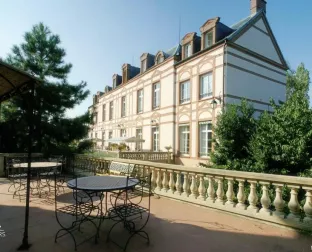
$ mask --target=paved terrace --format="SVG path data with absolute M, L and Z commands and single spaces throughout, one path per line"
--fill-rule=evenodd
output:
M 180 251 L 178 252 L 199 251 L 287 251 L 311 251 L 312 237 L 305 234 L 300 234 L 294 230 L 280 226 L 274 225 L 224 212 L 177 201 L 162 197 L 161 199 L 152 198 L 151 207 L 151 217 L 146 230 L 150 235 L 151 243 L 148 247 L 144 240 L 136 236 L 131 242 L 127 251 L 165 252 Z M 54 211 L 53 199 L 31 197 L 29 239 L 32 244 L 30 252 L 74 251 L 73 242 L 69 236 L 62 237 L 58 243 L 54 243 L 54 236 L 59 228 L 55 218 Z M 0 182 L 0 225 L 7 235 L 0 239 L 0 252 L 16 251 L 21 242 L 23 231 L 25 202 L 12 198 L 12 193 L 8 193 L 8 181 L 3 178 Z M 106 234 L 110 223 L 106 222 L 102 228 L 99 244 L 95 244 L 92 239 L 78 247 L 78 251 L 122 251 L 112 243 L 106 243 Z M 116 230 L 112 237 L 117 237 L 122 240 L 124 236 L 124 230 Z

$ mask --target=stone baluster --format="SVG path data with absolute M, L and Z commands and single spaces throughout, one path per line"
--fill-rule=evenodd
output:
M 197 183 L 196 174 L 194 173 L 195 174 L 191 174 L 192 177 L 191 182 L 192 180 L 191 184 L 191 188 L 190 186 L 191 193 L 190 197 L 194 199 L 196 199 L 198 195 Z
M 214 178 L 211 176 L 207 176 L 208 178 L 209 184 L 207 189 L 207 193 L 208 197 L 207 196 L 207 201 L 214 203 L 215 199 L 215 195 L 214 182 Z
M 305 213 L 305 218 L 304 216 L 303 222 L 308 223 L 311 225 L 312 223 L 312 187 L 303 187 L 303 188 L 306 192 L 305 197 L 306 195 L 306 200 L 303 209 Z
M 173 170 L 170 170 L 169 173 L 170 173 L 169 176 L 169 189 L 170 187 L 169 192 L 169 193 L 174 194 L 175 188 L 174 179 L 174 175 Z
M 227 184 L 228 186 L 226 194 L 227 200 L 225 204 L 228 205 L 234 206 L 234 200 L 233 202 L 234 196 L 234 192 L 233 187 L 234 179 L 232 178 L 226 178 L 227 180 Z
M 162 183 L 161 178 L 161 169 L 157 169 L 157 174 L 156 185 L 156 189 L 157 191 L 161 191 L 161 187 Z
M 223 179 L 224 181 L 223 177 L 216 177 L 218 185 L 217 192 L 216 191 L 217 196 L 216 203 L 221 204 L 223 205 L 224 203 L 224 194 Z
M 163 192 L 167 192 L 168 190 L 169 185 L 168 180 L 167 171 L 165 170 L 163 170 L 163 177 L 162 186 L 162 190 Z
M 205 200 L 205 196 L 206 190 L 204 184 L 204 176 L 202 174 L 198 174 L 199 180 L 199 185 L 198 190 L 199 194 L 198 198 L 199 200 L 203 200 L 203 201 Z
M 245 197 L 244 186 L 245 179 L 236 179 L 239 183 L 239 189 L 237 194 L 238 204 L 237 202 L 236 207 L 244 210 L 246 209 L 245 201 Z
M 298 192 L 299 186 L 296 186 L 293 185 L 289 186 L 291 189 L 290 195 L 291 193 L 289 204 L 288 202 L 288 207 L 290 211 L 290 213 L 287 217 L 288 219 L 292 219 L 297 220 L 300 218 L 300 206 L 298 200 Z
M 152 173 L 151 178 L 151 185 L 153 191 L 156 187 L 156 171 L 154 167 L 150 167 L 151 175 Z
M 182 172 L 184 176 L 183 187 L 183 191 L 182 196 L 187 197 L 189 196 L 189 190 L 190 192 L 189 186 L 189 182 L 188 173 L 186 172 Z
M 262 195 L 260 200 L 262 207 L 259 212 L 260 213 L 269 214 L 269 215 L 271 214 L 271 210 L 269 208 L 271 204 L 271 200 L 270 200 L 268 191 L 270 190 L 268 188 L 270 184 L 269 182 L 260 182 L 260 183 L 262 186 Z
M 247 208 L 247 210 L 254 212 L 257 212 L 258 210 L 257 204 L 258 202 L 258 197 L 256 191 L 256 189 L 257 181 L 249 180 L 248 181 L 250 184 L 250 192 L 248 197 L 249 205 Z
M 181 172 L 178 171 L 176 174 L 176 182 L 175 186 L 176 190 L 174 193 L 174 194 L 179 195 L 183 194 L 182 193 L 182 189 L 181 176 Z
M 274 210 L 273 215 L 283 218 L 285 217 L 284 209 L 285 205 L 284 200 L 282 198 L 282 190 L 283 184 L 277 183 L 273 183 L 273 184 L 275 187 L 275 198 L 273 202 L 274 208 L 275 206 L 275 212 Z

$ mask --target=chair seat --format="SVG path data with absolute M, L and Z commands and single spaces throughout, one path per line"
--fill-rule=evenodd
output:
M 140 215 L 143 213 L 149 212 L 149 209 L 142 206 L 130 203 L 128 203 L 128 204 L 116 206 L 109 209 L 108 211 L 108 215 L 113 218 L 119 216 L 117 217 L 123 218 L 127 218 L 135 216 Z
M 7 176 L 10 178 L 26 178 L 27 176 L 27 174 L 25 173 L 21 173 L 23 174 L 13 174 Z
M 60 175 L 60 172 L 43 172 L 45 173 L 41 173 L 38 175 L 43 176 L 49 176 Z
M 75 204 L 69 205 L 67 205 L 63 207 L 57 208 L 57 210 L 55 211 L 71 215 L 76 216 L 76 207 L 77 209 L 77 215 L 80 215 L 90 213 L 95 208 L 92 203 L 86 202 L 88 203 L 79 204 L 78 203 L 77 208 Z

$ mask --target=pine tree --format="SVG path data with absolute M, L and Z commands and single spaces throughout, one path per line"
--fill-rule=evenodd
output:
M 87 125 L 90 121 L 90 117 L 87 113 L 76 118 L 67 118 L 65 112 L 83 101 L 89 95 L 89 91 L 85 90 L 86 82 L 82 81 L 81 83 L 74 85 L 68 83 L 67 78 L 73 65 L 64 62 L 64 58 L 66 54 L 65 50 L 60 46 L 61 42 L 59 36 L 52 33 L 50 29 L 42 23 L 33 26 L 31 32 L 26 32 L 24 36 L 25 41 L 18 46 L 14 45 L 6 61 L 10 64 L 23 70 L 31 74 L 43 82 L 35 89 L 34 106 L 34 122 L 35 126 L 34 133 L 34 151 L 51 151 L 69 144 L 73 141 L 84 137 L 87 133 Z M 15 151 L 23 151 L 25 148 L 24 143 L 26 125 L 24 116 L 28 105 L 19 97 L 14 97 L 11 101 L 8 106 L 11 111 L 6 117 L 7 122 L 16 122 L 14 134 L 17 145 Z

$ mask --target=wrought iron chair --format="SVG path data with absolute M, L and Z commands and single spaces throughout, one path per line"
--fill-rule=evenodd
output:
M 14 199 L 17 195 L 20 201 L 21 201 L 22 198 L 26 196 L 27 177 L 27 173 L 24 168 L 20 167 L 21 160 L 19 159 L 11 159 L 11 164 L 8 168 L 8 177 L 11 183 L 10 187 L 8 189 L 8 193 L 13 185 L 14 189 L 13 196 Z
M 132 192 L 128 190 L 122 191 L 118 193 L 117 197 L 115 197 L 115 203 L 113 207 L 108 210 L 108 217 L 116 222 L 112 226 L 107 236 L 107 241 L 113 241 L 117 245 L 122 248 L 125 252 L 131 239 L 136 235 L 138 235 L 146 239 L 148 244 L 150 241 L 148 233 L 144 229 L 148 222 L 150 215 L 150 202 L 152 193 L 151 190 L 151 174 L 138 178 L 139 182 L 138 185 L 133 188 Z M 124 247 L 120 245 L 116 242 L 110 239 L 111 231 L 119 224 L 123 224 L 124 228 L 129 232 L 129 236 Z M 147 196 L 148 204 L 142 204 L 143 198 Z M 134 179 L 128 176 L 127 181 Z M 137 219 L 142 220 L 138 222 Z
M 81 191 L 74 188 L 72 190 L 68 189 L 66 185 L 67 181 L 65 179 L 60 186 L 61 181 L 58 178 L 57 174 L 55 172 L 54 179 L 55 210 L 56 219 L 59 224 L 61 228 L 55 235 L 55 243 L 60 238 L 66 235 L 70 235 L 74 242 L 75 250 L 77 250 L 77 246 L 84 242 L 93 238 L 95 238 L 95 242 L 97 242 L 99 225 L 96 224 L 96 220 L 101 213 L 102 210 L 100 204 L 96 204 L 97 198 L 95 197 L 101 197 L 91 192 Z M 81 232 L 81 226 L 86 222 L 90 223 L 96 230 L 95 234 L 91 236 L 79 243 L 77 241 L 75 234 L 76 231 Z M 77 185 L 77 178 L 85 176 L 85 173 L 72 169 L 72 178 L 75 182 L 75 185 Z M 67 178 L 70 179 L 70 174 L 67 174 Z M 62 186 L 64 190 L 58 190 Z

